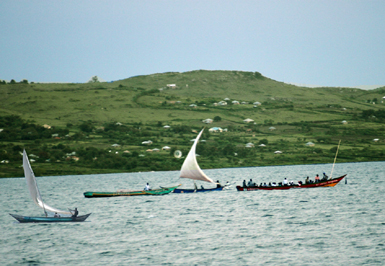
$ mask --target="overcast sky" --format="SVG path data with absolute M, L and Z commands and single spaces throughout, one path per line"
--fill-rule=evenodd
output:
M 184 72 L 198 69 L 256 71 L 272 79 L 289 83 L 331 86 L 385 85 L 385 0 L 355 0 L 233 0 L 146 0 L 124 1 L 78 0 L 74 1 L 30 0 L 0 0 L 0 79 L 19 81 L 23 79 L 36 82 L 85 82 L 96 75 L 107 81 L 117 80 L 139 75 L 168 72 Z

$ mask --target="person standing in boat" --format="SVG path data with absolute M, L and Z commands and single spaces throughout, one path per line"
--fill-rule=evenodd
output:
M 246 188 L 248 186 L 246 184 L 246 180 L 243 180 L 243 187 Z
M 217 188 L 221 188 L 222 187 L 218 179 L 217 181 Z
M 150 186 L 149 183 L 147 183 L 144 189 L 145 191 L 149 191 L 150 190 Z
M 73 213 L 72 217 L 77 217 L 79 212 L 78 213 L 77 207 L 75 207 L 74 214 Z
M 288 180 L 285 178 L 284 177 L 283 185 L 286 186 L 288 185 Z
M 308 175 L 305 181 L 305 185 L 306 184 L 310 183 L 309 177 Z
M 55 218 L 59 218 L 60 216 L 56 211 L 54 215 Z

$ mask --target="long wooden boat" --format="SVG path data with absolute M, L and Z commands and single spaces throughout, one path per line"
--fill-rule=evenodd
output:
M 345 173 L 345 175 L 335 178 L 328 180 L 321 181 L 316 183 L 299 184 L 293 185 L 272 186 L 256 186 L 250 187 L 236 186 L 238 192 L 239 191 L 245 191 L 266 190 L 286 190 L 294 188 L 297 189 L 307 188 L 326 187 L 333 187 L 337 185 L 346 175 Z
M 133 191 L 129 190 L 119 190 L 115 192 L 84 192 L 84 196 L 87 198 L 106 197 L 130 196 L 146 196 L 159 195 L 163 195 L 168 194 L 174 191 L 179 185 L 178 186 L 170 187 L 162 187 L 158 189 L 154 189 L 146 191 L 144 190 Z
M 47 223 L 66 222 L 82 222 L 86 220 L 90 215 L 90 214 L 74 217 L 38 217 L 24 216 L 12 214 L 9 214 L 21 223 Z

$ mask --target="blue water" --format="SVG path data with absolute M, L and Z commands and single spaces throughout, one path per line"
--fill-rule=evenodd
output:
M 147 181 L 152 187 L 171 185 L 182 182 L 186 188 L 193 184 L 188 180 L 178 179 L 178 171 L 143 173 L 74 176 L 37 177 L 39 188 L 47 204 L 62 209 L 78 207 L 80 214 L 93 212 L 85 223 L 20 224 L 7 213 L 38 216 L 44 214 L 29 198 L 24 178 L 0 179 L 0 265 L 198 265 L 385 265 L 385 173 L 385 162 L 335 164 L 333 178 L 347 173 L 347 185 L 344 180 L 332 188 L 294 189 L 283 191 L 261 191 L 239 192 L 234 187 L 251 178 L 257 182 L 281 182 L 284 177 L 296 181 L 325 172 L 330 175 L 332 164 L 204 170 L 208 176 L 223 183 L 228 181 L 234 185 L 228 191 L 190 194 L 171 194 L 162 196 L 102 198 L 88 199 L 83 197 L 84 191 L 114 191 L 118 189 L 142 189 Z

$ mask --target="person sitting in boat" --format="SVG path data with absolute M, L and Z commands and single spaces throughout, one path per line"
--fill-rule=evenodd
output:
M 305 185 L 306 184 L 310 183 L 309 177 L 308 175 L 305 181 Z
M 147 183 L 144 189 L 145 191 L 149 191 L 150 190 L 150 186 L 149 183 Z
M 298 181 L 298 185 L 301 186 L 302 185 L 302 181 Z
M 318 174 L 317 174 L 315 178 L 315 183 L 316 183 L 320 181 L 320 178 Z
M 243 180 L 243 186 L 244 188 L 247 187 L 246 182 L 246 180 Z
M 288 185 L 288 180 L 285 178 L 284 177 L 283 185 L 286 186 Z
M 268 185 L 270 188 L 272 185 L 270 181 Z
M 328 180 L 328 176 L 324 173 L 323 172 L 323 176 L 322 180 L 324 181 Z
M 202 191 L 204 188 L 202 184 L 201 187 Z
M 273 181 L 272 185 L 273 187 L 277 186 L 275 181 L 274 183 Z
M 221 188 L 222 187 L 218 179 L 217 181 L 217 188 Z
M 54 215 L 55 218 L 59 218 L 60 216 L 56 211 Z

